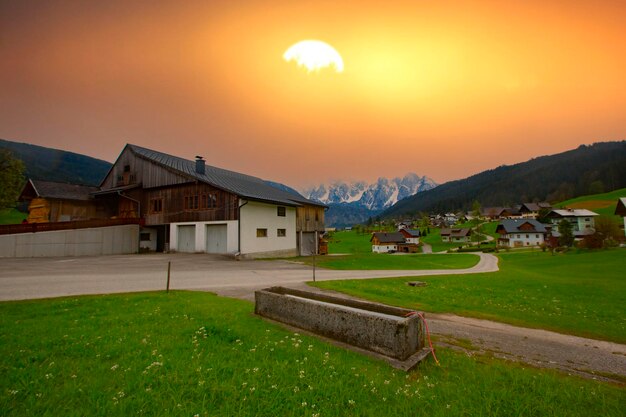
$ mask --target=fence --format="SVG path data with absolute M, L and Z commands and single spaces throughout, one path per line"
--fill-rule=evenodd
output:
M 75 221 L 61 222 L 35 223 L 8 225 L 0 225 L 0 235 L 28 233 L 34 233 L 48 231 L 66 230 L 90 228 L 94 228 L 123 225 L 136 224 L 143 225 L 143 219 L 137 218 L 119 218 L 117 219 L 98 219 Z

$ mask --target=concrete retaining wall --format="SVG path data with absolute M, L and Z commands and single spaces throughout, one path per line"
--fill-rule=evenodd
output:
M 122 225 L 118 226 L 43 232 L 6 235 L 0 235 L 0 258 L 7 257 L 15 257 L 19 258 L 38 257 L 88 256 L 137 253 L 139 245 L 139 225 Z
M 406 317 L 411 310 L 346 299 L 280 287 L 273 287 L 255 292 L 256 305 L 255 310 L 256 314 L 297 327 L 361 348 L 403 361 L 424 347 L 424 331 L 422 323 L 417 315 Z

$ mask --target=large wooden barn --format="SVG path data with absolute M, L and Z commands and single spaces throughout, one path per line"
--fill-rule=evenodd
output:
M 124 148 L 97 191 L 93 193 L 97 204 L 106 207 L 114 212 L 116 217 L 141 217 L 144 222 L 140 238 L 140 247 L 156 251 L 169 250 L 183 252 L 196 252 L 238 254 L 254 256 L 305 255 L 317 252 L 319 239 L 324 230 L 324 205 L 307 199 L 300 195 L 271 185 L 263 179 L 207 165 L 201 156 L 192 161 L 129 144 Z

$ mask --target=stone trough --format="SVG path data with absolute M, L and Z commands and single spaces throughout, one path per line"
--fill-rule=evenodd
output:
M 281 287 L 273 287 L 255 292 L 255 314 L 305 330 L 362 350 L 366 350 L 384 358 L 394 366 L 401 369 L 409 370 L 429 354 L 429 349 L 425 347 L 425 335 L 423 321 L 411 310 L 367 302 L 341 298 L 322 294 Z

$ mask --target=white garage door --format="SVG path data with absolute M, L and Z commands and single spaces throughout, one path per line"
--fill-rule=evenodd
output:
M 183 226 L 178 226 L 178 251 L 182 252 L 195 253 L 195 225 L 185 225 Z
M 218 254 L 223 253 L 227 253 L 227 225 L 206 225 L 206 253 L 214 253 Z

